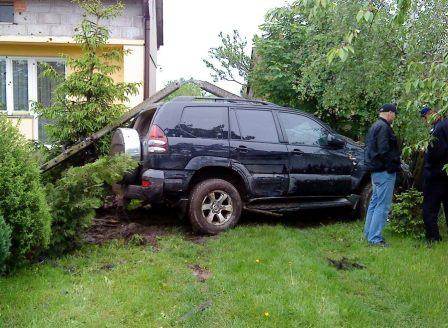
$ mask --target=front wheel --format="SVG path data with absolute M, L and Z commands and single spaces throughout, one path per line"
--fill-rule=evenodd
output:
M 236 225 L 240 217 L 242 209 L 242 202 L 240 194 L 232 184 L 224 180 L 218 179 L 210 179 L 202 182 L 195 186 L 190 196 L 189 209 L 189 217 L 194 229 L 203 233 L 212 234 L 217 234 Z

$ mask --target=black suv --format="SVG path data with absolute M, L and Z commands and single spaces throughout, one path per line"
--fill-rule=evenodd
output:
M 179 206 L 185 210 L 194 228 L 202 232 L 214 234 L 234 226 L 238 221 L 243 209 L 267 213 L 280 213 L 304 209 L 335 207 L 348 207 L 362 211 L 367 206 L 370 190 L 369 175 L 363 163 L 363 146 L 339 134 L 310 114 L 264 102 L 236 99 L 179 97 L 154 109 L 141 113 L 132 124 L 132 128 L 116 130 L 112 143 L 112 153 L 126 152 L 141 162 L 139 169 L 126 179 L 122 186 L 125 199 L 138 199 L 151 204 L 161 203 Z

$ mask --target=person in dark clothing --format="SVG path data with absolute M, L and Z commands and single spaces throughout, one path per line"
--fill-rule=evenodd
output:
M 429 242 L 441 241 L 438 224 L 438 217 L 442 203 L 444 208 L 447 225 L 448 223 L 448 176 L 443 167 L 448 164 L 448 119 L 444 119 L 436 112 L 425 106 L 421 111 L 421 115 L 428 123 L 432 122 L 431 137 L 430 144 L 425 154 L 425 159 L 423 177 L 423 193 L 424 197 L 423 208 L 423 215 L 426 231 L 426 236 Z
M 373 124 L 368 133 L 366 140 L 365 163 L 367 167 L 371 172 L 372 188 L 372 195 L 368 209 L 365 222 L 364 234 L 369 244 L 387 247 L 388 245 L 384 240 L 382 233 L 384 227 L 390 210 L 396 178 L 396 174 L 401 168 L 401 160 L 400 156 L 401 152 L 398 145 L 397 139 L 391 127 L 393 121 L 397 112 L 396 104 L 386 104 L 380 110 L 380 118 Z

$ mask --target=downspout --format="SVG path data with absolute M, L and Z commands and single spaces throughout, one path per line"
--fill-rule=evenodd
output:
M 149 99 L 150 75 L 151 56 L 150 47 L 150 25 L 149 4 L 149 0 L 143 0 L 143 4 L 144 8 L 143 7 L 144 27 L 144 66 L 144 80 L 143 84 L 144 92 L 144 100 Z

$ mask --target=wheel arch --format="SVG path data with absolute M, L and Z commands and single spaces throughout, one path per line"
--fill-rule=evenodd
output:
M 248 193 L 248 189 L 244 179 L 241 174 L 229 167 L 223 166 L 205 166 L 196 171 L 191 178 L 188 184 L 187 191 L 189 194 L 193 188 L 199 183 L 208 179 L 220 179 L 228 181 L 234 185 L 240 193 L 242 199 L 245 200 Z

